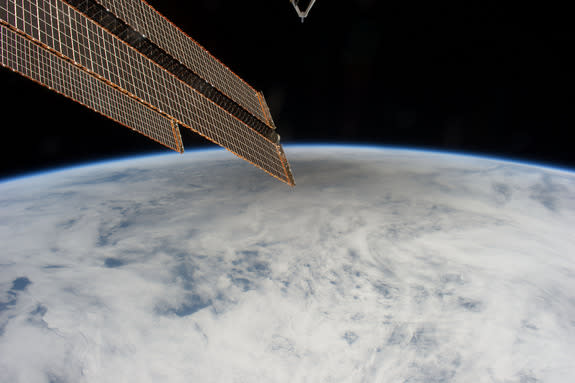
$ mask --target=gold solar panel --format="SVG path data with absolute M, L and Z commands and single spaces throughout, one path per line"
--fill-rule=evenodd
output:
M 213 56 L 204 48 L 159 13 L 143 0 L 94 0 L 109 9 L 116 15 L 171 54 L 175 58 L 181 61 L 199 75 L 245 108 L 262 121 L 266 122 L 266 118 L 256 91 L 249 85 Z
M 182 145 L 179 133 L 168 119 L 123 93 L 84 71 L 67 61 L 36 44 L 0 23 L 0 60 L 1 64 L 57 92 L 82 104 L 152 139 L 176 151 L 183 151 Z
M 109 13 L 105 16 L 114 22 L 114 28 L 102 24 L 102 20 L 87 12 L 95 10 L 100 14 L 108 12 L 94 0 L 68 0 L 79 8 L 60 0 L 0 0 L 0 21 L 3 25 L 2 64 L 134 129 L 175 150 L 183 151 L 177 124 L 185 126 L 227 149 L 284 182 L 293 185 L 294 181 L 282 148 L 273 129 L 273 123 L 262 94 L 254 92 L 262 119 L 254 119 L 248 109 L 223 96 L 202 80 L 186 81 L 187 68 L 180 68 L 180 75 L 169 70 L 174 60 L 156 47 L 152 47 L 164 60 L 159 62 L 156 56 L 146 55 L 143 47 L 148 39 Z M 124 36 L 112 34 L 113 30 L 123 30 Z M 129 44 L 135 39 L 141 44 L 139 48 Z M 124 7 L 133 3 L 126 1 Z

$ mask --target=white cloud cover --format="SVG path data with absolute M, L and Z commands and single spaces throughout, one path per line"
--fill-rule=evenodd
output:
M 162 156 L 111 163 L 0 183 L 0 381 L 21 382 L 399 382 L 565 382 L 575 375 L 575 253 L 575 175 L 566 172 L 476 158 L 409 151 L 331 147 L 287 147 L 298 185 L 294 191 L 221 151 L 192 152 L 184 156 Z M 15 289 L 14 280 L 25 277 L 31 284 Z

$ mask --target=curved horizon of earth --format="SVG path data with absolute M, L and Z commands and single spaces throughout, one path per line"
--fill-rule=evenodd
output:
M 15 382 L 372 382 L 569 382 L 575 374 L 575 172 L 480 157 L 413 150 L 351 146 L 287 146 L 286 151 L 298 183 L 294 190 L 222 150 L 191 151 L 182 156 L 162 155 L 112 161 L 0 182 L 0 381 Z

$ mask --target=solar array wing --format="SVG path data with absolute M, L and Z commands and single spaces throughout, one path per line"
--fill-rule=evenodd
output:
M 294 181 L 282 148 L 274 131 L 263 95 L 255 93 L 264 122 L 234 100 L 228 97 L 153 44 L 149 40 L 92 0 L 70 0 L 66 2 L 59 0 L 1 0 L 0 5 L 0 22 L 3 28 L 2 41 L 2 64 L 55 90 L 154 139 L 175 150 L 183 151 L 177 123 L 185 126 L 229 150 L 275 177 L 291 185 Z M 114 105 L 130 105 L 134 107 L 114 109 Z M 36 63 L 35 57 L 50 58 Z M 99 92 L 90 92 L 92 84 Z M 51 76 L 43 76 L 41 72 L 49 72 Z M 115 104 L 110 100 L 123 100 Z
M 21 74 L 110 118 L 176 151 L 182 151 L 182 145 L 176 128 L 170 120 L 150 109 L 116 89 L 83 71 L 60 57 L 46 50 L 0 23 L 0 41 L 2 45 L 0 52 L 0 61 L 2 65 L 8 67 Z

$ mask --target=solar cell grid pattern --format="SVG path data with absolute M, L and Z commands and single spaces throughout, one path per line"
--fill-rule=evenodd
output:
M 15 32 L 4 25 L 0 24 L 0 60 L 1 64 L 68 97 L 125 125 L 174 150 L 181 150 L 181 143 L 178 136 L 175 136 L 170 120 L 148 108 L 132 98 L 105 83 L 58 56 L 42 48 L 28 39 Z
M 181 81 L 164 69 L 135 50 L 65 3 L 59 0 L 8 0 L 6 8 L 0 8 L 2 19 L 51 49 L 74 61 L 77 66 L 93 74 L 110 85 L 117 87 L 127 94 L 197 132 L 212 141 L 224 147 L 281 180 L 290 183 L 291 178 L 287 175 L 285 162 L 279 154 L 279 146 L 262 136 Z
M 243 107 L 263 122 L 268 122 L 256 91 L 213 56 L 206 50 L 160 14 L 143 0 L 96 0 L 96 2 L 104 6 L 121 19 L 148 38 L 218 89 Z

